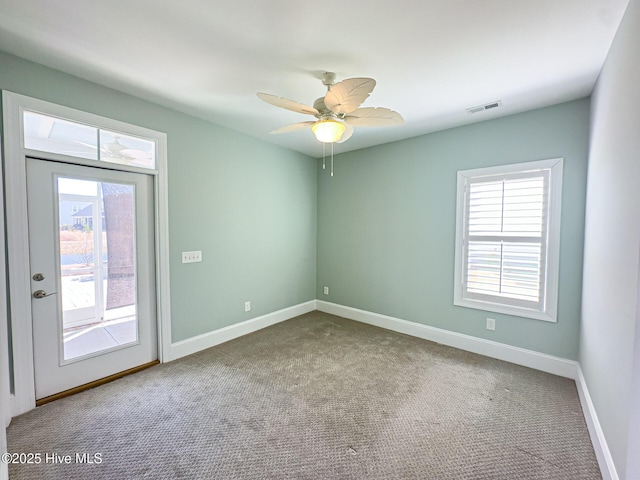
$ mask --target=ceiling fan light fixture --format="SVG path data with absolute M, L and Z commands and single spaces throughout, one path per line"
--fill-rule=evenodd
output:
M 343 123 L 331 118 L 323 119 L 316 122 L 311 126 L 312 132 L 318 141 L 324 143 L 334 143 L 339 141 L 346 129 L 346 127 Z

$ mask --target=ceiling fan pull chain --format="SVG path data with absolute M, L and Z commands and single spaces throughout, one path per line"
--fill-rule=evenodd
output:
M 334 147 L 333 149 L 334 144 L 332 142 L 331 144 L 331 175 L 333 178 L 334 172 Z
M 326 153 L 326 145 L 327 144 L 323 143 L 323 170 L 327 169 L 326 168 L 326 159 L 325 161 Z

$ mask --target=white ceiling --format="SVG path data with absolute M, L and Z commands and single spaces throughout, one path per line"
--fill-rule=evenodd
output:
M 16 55 L 316 157 L 322 156 L 322 147 L 308 131 L 269 136 L 271 129 L 314 118 L 277 108 L 260 101 L 255 94 L 260 91 L 279 95 L 310 105 L 326 91 L 320 80 L 322 71 L 336 71 L 339 80 L 352 77 L 373 77 L 378 85 L 363 106 L 383 106 L 402 113 L 406 124 L 394 127 L 358 128 L 352 138 L 336 147 L 336 153 L 363 148 L 447 128 L 584 97 L 590 95 L 628 0 L 275 0 L 0 0 L 0 49 Z M 499 100 L 504 103 L 500 109 L 469 115 L 465 108 Z

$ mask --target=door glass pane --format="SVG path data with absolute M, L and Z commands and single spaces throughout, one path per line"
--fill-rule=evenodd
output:
M 64 361 L 138 342 L 136 295 L 135 222 L 135 189 L 134 185 L 91 181 L 67 177 L 58 177 L 58 213 L 61 278 L 61 295 L 63 315 L 62 336 Z

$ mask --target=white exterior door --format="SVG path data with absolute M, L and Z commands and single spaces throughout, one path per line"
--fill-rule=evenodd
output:
M 36 399 L 40 399 L 158 359 L 157 350 L 153 220 L 153 182 L 151 176 L 126 172 L 27 158 L 27 193 L 32 301 L 34 361 Z

